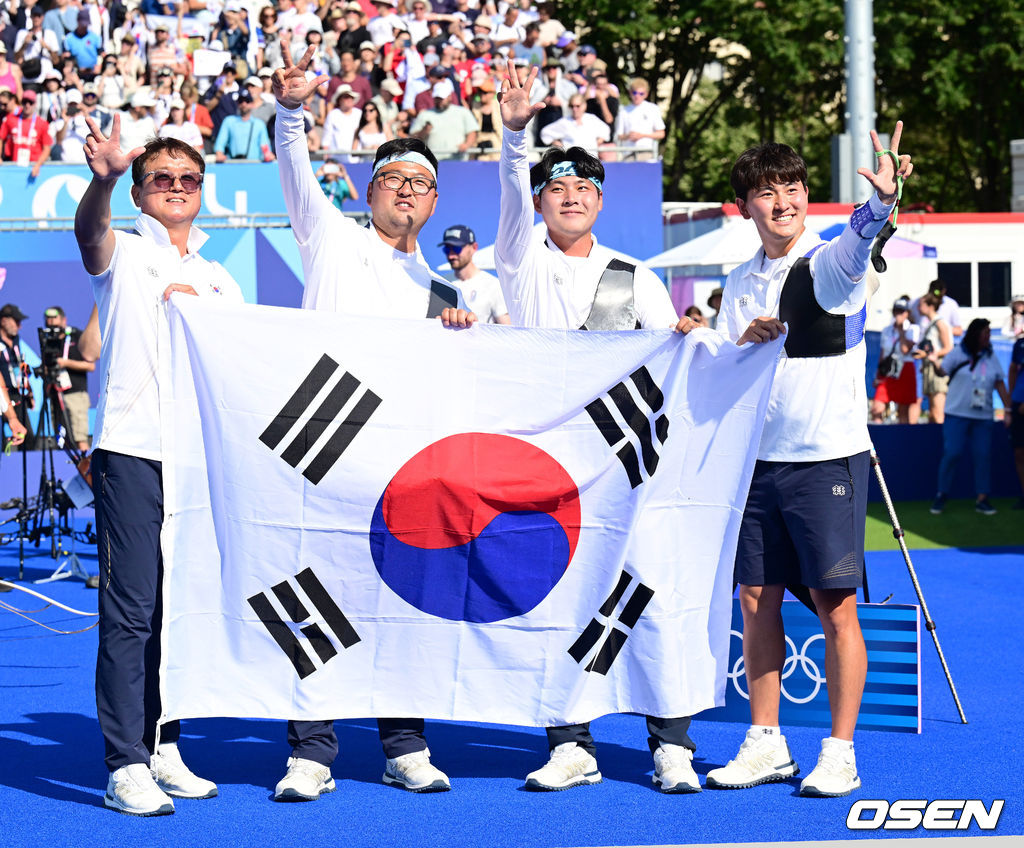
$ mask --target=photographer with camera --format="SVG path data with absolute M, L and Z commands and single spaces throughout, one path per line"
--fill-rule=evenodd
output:
M 95 363 L 85 359 L 77 346 L 82 330 L 68 326 L 65 312 L 61 306 L 52 306 L 44 311 L 45 328 L 40 328 L 40 346 L 44 370 L 44 380 L 52 379 L 60 392 L 67 415 L 66 422 L 69 429 L 69 437 L 83 453 L 89 449 L 89 404 L 87 373 L 95 370 Z M 55 427 L 65 420 L 59 413 L 59 404 L 54 402 L 53 419 Z
M 920 401 L 917 390 L 917 372 L 914 354 L 915 347 L 920 340 L 921 328 L 910 320 L 910 303 L 908 295 L 903 295 L 894 302 L 892 310 L 893 320 L 882 332 L 879 361 L 874 382 L 875 394 L 870 411 L 872 423 L 883 423 L 889 403 L 896 403 L 898 422 L 916 424 L 920 413 Z
M 0 308 L 0 372 L 2 372 L 4 387 L 17 420 L 23 429 L 23 435 L 21 442 L 23 449 L 28 450 L 34 448 L 35 438 L 27 410 L 33 409 L 35 404 L 34 397 L 29 383 L 30 367 L 24 360 L 20 346 L 20 325 L 27 316 L 15 305 L 9 303 Z

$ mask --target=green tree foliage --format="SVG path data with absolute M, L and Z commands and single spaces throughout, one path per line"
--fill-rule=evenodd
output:
M 919 178 L 913 187 L 912 202 L 928 203 L 937 211 L 1002 211 L 1009 208 L 1011 185 L 1009 142 L 1024 137 L 1024 6 L 1017 0 L 961 0 L 952 4 L 929 0 L 913 0 L 907 3 L 882 6 L 876 1 L 876 65 L 880 122 L 903 118 L 908 128 L 908 148 L 914 155 Z M 885 11 L 884 21 L 879 20 L 880 9 Z
M 731 200 L 727 174 L 733 160 L 744 148 L 763 140 L 783 141 L 800 150 L 807 159 L 813 199 L 828 200 L 831 180 L 830 139 L 844 130 L 844 11 L 838 0 L 580 0 L 560 0 L 557 16 L 608 61 L 611 78 L 621 86 L 633 75 L 646 78 L 666 106 L 665 199 Z M 1024 74 L 1024 7 L 1019 0 L 913 0 L 897 5 L 875 0 L 878 128 L 887 133 L 898 117 L 906 122 L 905 148 L 914 153 L 919 175 L 906 199 L 947 211 L 1008 209 L 1010 185 L 1009 139 L 1024 137 L 1022 85 Z

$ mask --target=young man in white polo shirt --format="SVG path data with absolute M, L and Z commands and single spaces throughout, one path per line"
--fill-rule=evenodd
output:
M 530 104 L 529 92 L 538 74 L 535 66 L 523 84 L 511 67 L 502 86 L 501 112 L 504 129 L 500 165 L 501 205 L 494 261 L 514 326 L 612 331 L 673 328 L 685 333 L 697 325 L 688 318 L 679 319 L 664 285 L 651 271 L 622 262 L 608 249 L 599 245 L 591 230 L 603 205 L 604 168 L 599 160 L 578 147 L 550 151 L 530 170 L 527 161 L 526 129 L 531 119 L 544 107 L 544 103 Z M 527 787 L 550 792 L 600 782 L 595 746 L 588 723 L 547 728 L 550 757 L 547 764 L 526 776 Z M 648 718 L 647 725 L 655 768 L 654 781 L 665 792 L 700 792 L 700 785 L 691 763 L 695 746 L 687 734 L 691 717 Z M 548 230 L 542 243 L 533 236 L 534 214 L 539 211 Z
M 105 806 L 124 813 L 146 816 L 173 813 L 172 797 L 207 798 L 218 794 L 214 783 L 197 777 L 183 763 L 177 748 L 178 721 L 161 725 L 159 749 L 154 746 L 160 707 L 158 680 L 161 613 L 160 585 L 162 570 L 160 536 L 163 514 L 159 388 L 158 339 L 167 333 L 162 304 L 172 291 L 243 302 L 242 292 L 221 265 L 203 259 L 197 252 L 208 237 L 192 224 L 200 209 L 205 160 L 194 148 L 176 139 L 160 139 L 125 152 L 120 149 L 120 116 L 115 114 L 109 139 L 89 117 L 85 156 L 93 177 L 76 211 L 75 232 L 86 271 L 91 275 L 102 339 L 99 372 L 100 396 L 96 414 L 92 473 L 99 544 L 99 644 L 96 681 L 98 719 L 106 742 L 106 762 L 111 773 L 104 799 Z M 112 231 L 110 201 L 116 181 L 132 168 L 131 197 L 141 211 L 131 231 Z
M 466 310 L 460 291 L 431 271 L 417 244 L 418 233 L 434 211 L 437 201 L 437 159 L 419 139 L 395 139 L 378 148 L 366 197 L 371 209 L 371 222 L 364 228 L 344 216 L 325 196 L 310 166 L 301 103 L 329 78 L 306 80 L 305 71 L 313 54 L 312 46 L 294 68 L 286 50 L 285 67 L 274 72 L 273 89 L 277 99 L 276 144 L 283 193 L 302 261 L 305 283 L 302 308 L 342 312 L 354 315 L 400 318 L 440 318 L 446 326 L 466 327 L 477 318 Z M 287 773 L 275 788 L 275 801 L 309 801 L 336 788 L 329 768 L 339 751 L 332 721 L 289 721 L 288 739 L 292 747 Z M 445 774 L 430 763 L 422 719 L 380 718 L 377 724 L 386 759 L 383 782 L 414 792 L 445 791 L 451 787 Z
M 786 332 L 785 348 L 778 365 L 739 536 L 735 571 L 744 622 L 743 651 L 753 723 L 734 761 L 707 774 L 707 786 L 736 789 L 786 779 L 800 772 L 779 729 L 780 684 L 786 649 L 780 609 L 786 584 L 807 586 L 823 627 L 832 725 L 815 769 L 801 782 L 801 795 L 844 796 L 860 786 L 852 741 L 866 675 L 866 650 L 857 617 L 856 590 L 862 583 L 870 443 L 866 419 L 864 322 L 867 296 L 866 276 L 873 239 L 887 220 L 898 197 L 898 182 L 913 171 L 909 155 L 898 156 L 902 124 L 898 123 L 892 138 L 892 155 L 884 153 L 876 133 L 870 135 L 879 158 L 878 173 L 859 169 L 874 189 L 869 201 L 855 211 L 843 233 L 827 244 L 804 225 L 808 202 L 807 171 L 803 159 L 788 146 L 769 142 L 743 152 L 735 164 L 730 178 L 742 216 L 754 221 L 763 245 L 754 257 L 728 274 L 717 330 L 739 343 L 768 341 Z

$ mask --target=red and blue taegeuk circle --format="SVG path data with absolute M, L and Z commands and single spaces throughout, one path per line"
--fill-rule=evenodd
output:
M 449 620 L 483 623 L 507 619 L 527 613 L 546 597 L 565 573 L 575 552 L 580 530 L 580 504 L 578 488 L 563 467 L 542 449 L 514 437 L 480 432 L 449 436 L 424 448 L 403 465 L 386 487 L 374 510 L 369 537 L 372 557 L 381 579 L 399 596 L 423 612 Z

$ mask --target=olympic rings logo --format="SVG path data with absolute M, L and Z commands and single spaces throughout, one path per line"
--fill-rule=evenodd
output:
M 816 697 L 826 680 L 817 664 L 808 654 L 808 648 L 818 640 L 824 640 L 824 635 L 819 633 L 808 637 L 798 652 L 794 642 L 789 636 L 785 637 L 787 652 L 781 676 L 781 693 L 788 701 L 798 704 L 808 703 Z M 814 686 L 808 695 L 799 697 L 790 694 L 786 688 L 786 680 L 796 672 L 798 667 Z M 727 674 L 738 694 L 746 700 L 749 700 L 749 694 L 743 688 L 746 679 L 742 651 Z M 739 639 L 742 646 L 742 634 L 734 630 L 730 630 L 731 636 Z

